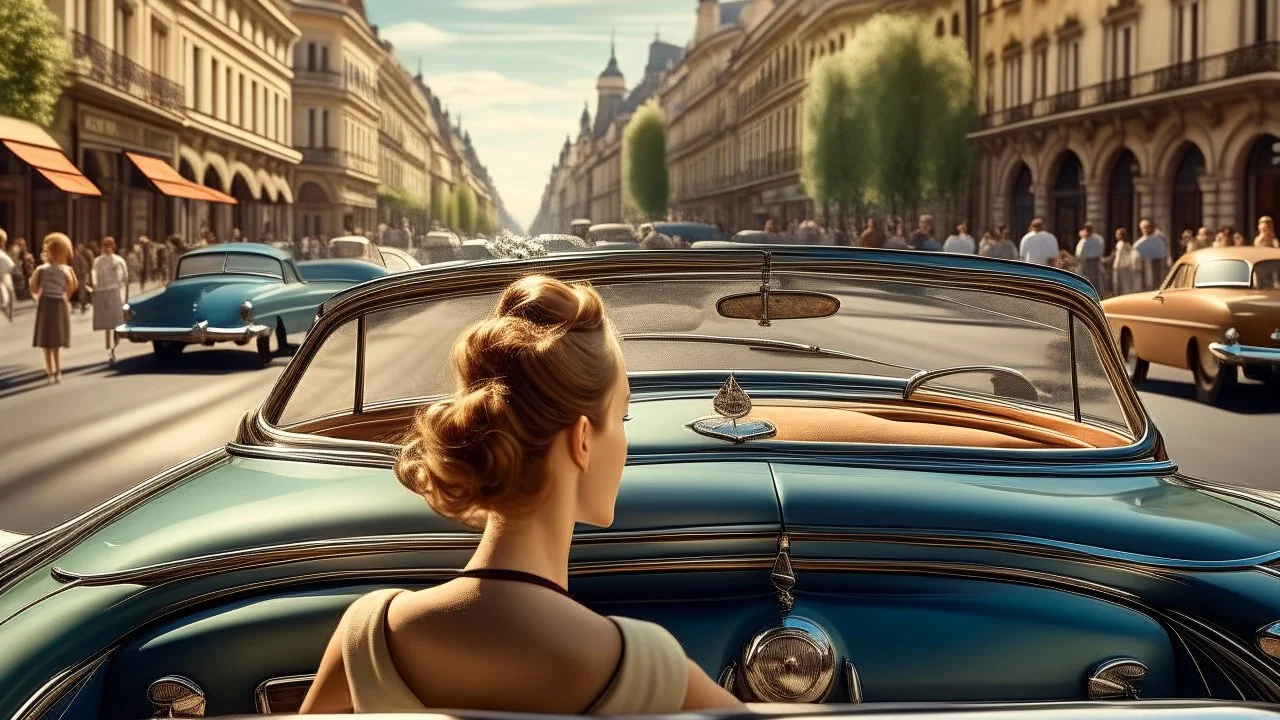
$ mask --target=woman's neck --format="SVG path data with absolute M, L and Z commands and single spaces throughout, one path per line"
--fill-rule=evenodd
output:
M 517 570 L 534 574 L 568 587 L 568 557 L 574 526 L 571 504 L 560 503 L 552 499 L 535 513 L 521 518 L 507 518 L 495 515 L 490 517 L 477 550 L 467 565 L 467 569 L 490 568 Z

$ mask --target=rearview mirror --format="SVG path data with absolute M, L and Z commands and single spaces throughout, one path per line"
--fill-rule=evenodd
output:
M 771 291 L 767 293 L 768 300 L 767 313 L 764 312 L 764 293 L 747 293 L 727 296 L 720 299 L 717 304 L 717 311 L 723 317 L 735 319 L 749 319 L 761 321 L 828 317 L 837 313 L 840 307 L 840 302 L 836 297 L 822 293 L 801 291 Z

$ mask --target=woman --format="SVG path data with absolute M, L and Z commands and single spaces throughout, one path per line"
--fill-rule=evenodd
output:
M 1253 243 L 1255 247 L 1280 248 L 1280 239 L 1277 238 L 1273 219 L 1269 216 L 1262 216 L 1258 222 L 1258 233 Z
M 72 242 L 65 234 L 54 232 L 44 238 L 42 257 L 46 262 L 36 268 L 31 283 L 31 289 L 36 301 L 36 315 L 33 346 L 43 348 L 47 379 L 51 383 L 60 383 L 62 374 L 60 363 L 60 348 L 70 348 L 71 331 L 70 324 L 70 299 L 78 289 L 78 283 L 75 273 L 69 265 L 73 254 Z
M 742 705 L 685 656 L 677 640 L 659 625 L 625 618 L 603 617 L 572 600 L 567 594 L 568 553 L 575 522 L 610 526 L 627 448 L 624 428 L 629 397 L 627 377 L 614 331 L 595 290 L 534 275 L 515 282 L 503 293 L 493 314 L 465 331 L 453 346 L 452 357 L 459 388 L 453 396 L 422 409 L 397 463 L 396 474 L 405 487 L 423 496 L 437 513 L 483 527 L 479 548 L 457 578 L 422 591 L 385 590 L 366 595 L 349 607 L 328 647 L 301 710 L 305 713 L 362 712 L 422 712 L 427 707 L 565 714 L 645 714 Z
M 108 236 L 103 240 L 102 253 L 95 259 L 92 267 L 93 303 L 93 329 L 104 331 L 105 345 L 108 355 L 109 364 L 114 365 L 116 359 L 115 352 L 118 342 L 114 332 L 116 327 L 124 323 L 122 306 L 125 300 L 125 293 L 129 280 L 129 272 L 125 260 L 116 253 L 116 242 L 113 237 Z
M 1126 228 L 1117 228 L 1114 234 L 1115 244 L 1111 258 L 1111 263 L 1113 270 L 1112 287 L 1116 295 L 1128 295 L 1139 291 L 1139 279 L 1141 271 L 1141 258 L 1134 249 L 1129 239 L 1129 234 Z

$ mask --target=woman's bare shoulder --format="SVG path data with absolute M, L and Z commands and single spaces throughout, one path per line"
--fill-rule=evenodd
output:
M 563 713 L 579 713 L 586 709 L 610 682 L 623 651 L 620 633 L 612 621 L 577 603 L 541 588 L 492 583 L 477 593 L 474 583 L 449 583 L 436 589 L 399 595 L 388 611 L 387 626 L 392 659 L 405 682 L 427 706 Z M 564 678 L 576 679 L 567 685 Z

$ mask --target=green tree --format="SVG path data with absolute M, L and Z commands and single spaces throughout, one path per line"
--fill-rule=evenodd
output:
M 635 112 L 624 131 L 622 169 L 626 195 L 640 212 L 648 219 L 665 219 L 669 198 L 669 188 L 665 152 L 665 113 L 655 100 L 651 100 Z
M 477 232 L 477 199 L 474 191 L 467 183 L 461 183 L 458 188 L 455 203 L 458 219 L 458 226 L 465 235 L 472 236 Z
M 852 112 L 861 124 L 858 146 L 862 148 L 871 198 L 898 214 L 915 211 L 927 193 L 953 193 L 962 183 L 969 166 L 969 147 L 965 135 L 972 126 L 975 110 L 972 100 L 973 78 L 965 48 L 960 38 L 936 38 L 917 16 L 880 15 L 859 27 L 847 55 L 857 109 Z
M 819 204 L 836 206 L 842 221 L 848 211 L 861 204 L 865 198 L 867 178 L 873 170 L 865 143 L 868 132 L 865 115 L 867 108 L 858 101 L 854 66 L 849 55 L 832 55 L 821 60 L 814 69 L 805 97 L 805 118 L 806 128 L 802 167 L 802 184 Z
M 430 221 L 434 224 L 447 224 L 447 197 L 444 195 L 442 183 L 431 177 L 430 184 L 430 190 L 429 215 Z
M 455 231 L 459 229 L 457 198 L 457 192 L 450 192 L 448 195 L 444 196 L 443 205 L 440 216 L 442 222 L 446 228 Z
M 0 46 L 4 49 L 0 56 L 0 115 L 12 116 L 46 126 L 53 122 L 56 106 L 62 91 L 64 77 L 70 62 L 70 53 L 57 19 L 42 0 L 0 0 Z

